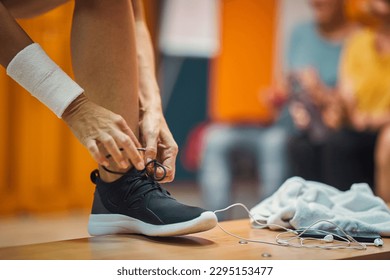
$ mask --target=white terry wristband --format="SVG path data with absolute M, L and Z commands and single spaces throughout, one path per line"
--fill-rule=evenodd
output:
M 85 91 L 74 81 L 57 65 L 51 60 L 39 44 L 33 43 L 22 50 L 12 59 L 7 68 L 7 74 L 55 113 L 60 118 L 65 110 L 69 105 L 73 101 L 81 94 Z

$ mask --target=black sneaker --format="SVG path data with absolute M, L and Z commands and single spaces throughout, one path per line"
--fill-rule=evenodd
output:
M 149 236 L 174 236 L 187 234 L 209 230 L 215 226 L 217 222 L 217 218 L 214 213 L 197 207 L 187 206 L 176 201 L 158 182 L 147 176 L 146 171 L 138 171 L 133 168 L 116 181 L 109 183 L 104 182 L 99 176 L 99 172 L 96 170 L 92 172 L 91 179 L 96 185 L 93 204 L 88 226 L 88 230 L 91 235 L 101 235 L 125 233 L 143 234 Z

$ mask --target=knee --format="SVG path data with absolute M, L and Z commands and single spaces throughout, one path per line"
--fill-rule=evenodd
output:
M 227 150 L 229 145 L 234 141 L 231 136 L 232 136 L 228 129 L 223 128 L 225 127 L 213 126 L 211 126 L 206 129 L 204 136 L 203 142 L 205 151 L 206 150 L 218 151 L 222 151 Z
M 260 153 L 259 158 L 260 156 L 260 162 L 264 163 L 269 162 L 278 162 L 285 161 L 287 156 L 287 135 L 282 131 L 275 131 L 267 135 L 264 138 L 260 137 L 258 144 L 258 150 Z
M 263 137 L 261 137 L 261 141 L 264 142 L 264 146 L 271 149 L 278 148 L 284 148 L 287 143 L 288 135 L 286 131 L 284 129 L 276 127 L 272 127 L 274 128 L 270 128 L 264 132 Z

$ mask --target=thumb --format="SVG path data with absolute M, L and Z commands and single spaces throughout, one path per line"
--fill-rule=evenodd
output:
M 152 160 L 156 159 L 157 155 L 157 137 L 158 139 L 157 133 L 149 133 L 146 138 L 145 140 L 146 144 L 145 151 L 145 162 L 147 163 L 151 161 Z

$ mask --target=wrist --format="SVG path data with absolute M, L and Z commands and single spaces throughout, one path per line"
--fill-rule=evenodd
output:
M 144 112 L 151 111 L 161 111 L 162 113 L 161 97 L 159 88 L 155 79 L 152 75 L 148 75 L 144 74 L 140 79 L 139 97 L 140 103 L 140 110 Z
M 64 72 L 45 52 L 37 43 L 34 43 L 29 45 L 19 52 L 11 61 L 8 65 L 6 70 L 8 75 L 16 81 L 36 98 L 56 114 L 56 116 L 60 118 L 64 111 L 79 95 L 83 93 L 83 89 Z
M 149 100 L 146 102 L 140 102 L 140 110 L 142 114 L 147 113 L 151 113 L 149 112 L 156 113 L 161 113 L 163 112 L 161 102 L 160 100 Z
M 69 121 L 75 113 L 79 111 L 81 107 L 88 102 L 88 98 L 86 97 L 84 93 L 80 95 L 77 98 L 71 102 L 62 115 L 62 119 L 66 122 L 68 123 Z

